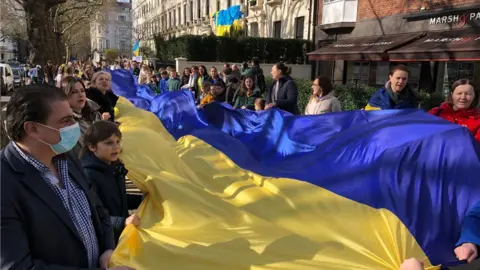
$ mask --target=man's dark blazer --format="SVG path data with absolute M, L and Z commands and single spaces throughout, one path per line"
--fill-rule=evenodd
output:
M 291 114 L 297 115 L 301 114 L 297 104 L 298 100 L 298 90 L 296 84 L 290 76 L 283 76 L 278 80 L 279 86 L 277 94 L 276 107 L 288 112 L 293 113 Z M 276 82 L 277 81 L 273 81 L 272 83 L 265 93 L 264 98 L 266 100 L 266 104 L 273 103 L 272 94 L 275 88 Z
M 80 237 L 61 200 L 41 176 L 35 168 L 21 157 L 11 143 L 0 152 L 1 174 L 1 223 L 0 230 L 1 244 L 0 269 L 31 269 L 68 270 L 88 268 L 87 252 Z M 108 213 L 102 205 L 98 197 L 88 185 L 85 173 L 79 161 L 71 152 L 67 154 L 70 178 L 78 184 L 86 193 L 91 209 L 93 225 L 97 235 L 99 246 L 99 257 L 104 251 L 114 248 L 113 233 Z

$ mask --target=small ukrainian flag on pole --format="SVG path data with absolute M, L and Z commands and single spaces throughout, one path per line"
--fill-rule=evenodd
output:
M 133 46 L 133 50 L 132 48 L 133 54 L 135 56 L 139 56 L 140 42 L 139 40 L 136 40 Z

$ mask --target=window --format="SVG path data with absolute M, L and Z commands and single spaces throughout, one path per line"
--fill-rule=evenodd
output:
M 110 47 L 110 42 L 107 38 L 105 41 L 105 49 L 109 49 Z
M 101 34 L 102 34 L 102 26 L 100 25 L 98 25 L 98 33 Z
M 177 15 L 178 13 L 177 19 L 178 17 L 177 25 L 181 25 L 181 10 L 180 5 L 177 9 Z
M 407 63 L 406 65 L 409 71 L 409 73 L 408 84 L 415 90 L 420 90 L 419 87 L 420 78 L 421 68 L 421 64 L 420 62 L 416 62 L 414 63 Z
M 217 11 L 221 11 L 220 10 L 221 5 L 220 0 L 217 0 L 217 5 L 216 3 Z
M 275 21 L 273 24 L 273 38 L 281 38 L 281 21 Z
M 190 21 L 189 19 L 190 22 L 193 21 L 193 1 L 194 0 L 190 1 L 190 11 L 189 9 L 190 13 Z
M 443 86 L 444 95 L 448 95 L 450 89 L 452 85 L 456 80 L 463 79 L 473 80 L 475 68 L 474 62 L 447 62 L 445 65 L 445 72 Z
M 197 18 L 200 19 L 201 15 L 201 0 L 197 0 Z
M 172 11 L 173 15 L 173 19 L 172 24 L 174 27 L 177 25 L 176 18 L 176 12 L 174 8 Z
M 104 28 L 105 33 L 108 34 L 109 34 L 109 25 L 105 25 Z
M 254 22 L 249 24 L 250 28 L 250 36 L 253 37 L 259 37 L 259 33 L 258 24 L 257 22 Z
M 376 79 L 375 81 L 375 85 L 380 86 L 384 86 L 386 82 L 387 82 L 389 78 L 390 68 L 390 62 L 382 61 L 380 62 L 378 62 L 375 71 L 375 75 Z
M 303 17 L 299 17 L 295 18 L 294 25 L 295 23 L 295 39 L 303 39 L 304 37 L 304 21 L 305 17 L 301 16 Z
M 127 42 L 126 40 L 119 40 L 119 48 L 117 48 L 121 51 L 128 51 Z
M 232 6 L 232 1 L 231 0 L 227 0 L 227 8 Z
M 352 83 L 355 85 L 368 85 L 370 72 L 370 62 L 353 62 L 352 77 Z
M 187 16 L 186 9 L 187 11 L 187 6 L 188 5 L 184 4 L 183 9 L 183 23 L 186 24 L 187 20 Z
M 209 16 L 210 2 L 209 0 L 206 0 L 205 9 L 205 14 L 208 18 Z
M 127 34 L 127 29 L 124 27 L 118 29 L 118 34 L 121 36 L 126 36 Z
M 117 20 L 120 21 L 126 21 L 127 17 L 126 15 L 118 15 Z
M 169 12 L 169 19 L 167 20 L 169 20 L 168 24 L 168 28 L 171 28 L 172 26 L 172 14 L 170 10 Z

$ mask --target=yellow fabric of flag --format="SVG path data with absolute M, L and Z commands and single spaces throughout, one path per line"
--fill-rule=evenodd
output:
M 187 136 L 176 141 L 165 129 L 157 117 L 149 112 L 136 108 L 124 98 L 120 98 L 116 110 L 116 116 L 123 134 L 123 149 L 122 158 L 129 171 L 129 177 L 148 195 L 138 210 L 142 224 L 137 228 L 131 225 L 126 228 L 112 257 L 111 266 L 126 265 L 137 269 L 214 270 L 281 269 L 343 269 L 398 269 L 405 258 L 424 258 L 427 269 L 439 269 L 430 265 L 426 256 L 410 233 L 394 214 L 384 209 L 376 209 L 342 197 L 318 186 L 294 179 L 272 178 L 262 176 L 240 168 L 221 152 L 195 137 Z

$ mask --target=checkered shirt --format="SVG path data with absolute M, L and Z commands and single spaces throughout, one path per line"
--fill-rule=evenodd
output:
M 99 248 L 95 230 L 92 221 L 89 203 L 85 194 L 81 188 L 76 183 L 70 179 L 68 169 L 68 163 L 66 159 L 58 156 L 52 160 L 57 171 L 64 188 L 60 188 L 58 184 L 59 180 L 50 170 L 49 168 L 31 156 L 25 153 L 14 143 L 14 146 L 18 152 L 24 159 L 38 170 L 45 181 L 61 200 L 76 228 L 86 249 L 88 257 L 89 267 L 94 268 L 98 266 L 99 258 Z

